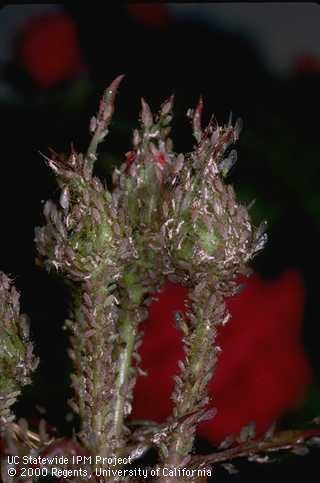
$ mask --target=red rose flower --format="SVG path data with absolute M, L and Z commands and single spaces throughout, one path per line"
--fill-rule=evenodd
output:
M 19 35 L 17 41 L 17 54 L 20 62 L 34 81 L 44 88 L 49 88 L 60 82 L 71 78 L 80 72 L 83 67 L 81 52 L 75 25 L 71 17 L 66 13 L 62 12 L 33 18 L 33 19 L 26 24 L 23 30 Z
M 214 419 L 200 424 L 197 433 L 213 442 L 219 442 L 232 433 L 237 433 L 251 421 L 255 420 L 257 435 L 265 432 L 275 420 L 279 419 L 286 411 L 293 409 L 301 402 L 307 386 L 311 381 L 311 371 L 303 350 L 300 333 L 305 295 L 303 283 L 299 273 L 291 269 L 283 273 L 277 281 L 264 281 L 257 273 L 245 281 L 246 286 L 242 292 L 226 301 L 232 316 L 227 325 L 219 328 L 218 344 L 224 349 L 219 358 L 213 378 L 209 385 L 212 406 L 216 407 L 218 412 Z M 148 320 L 143 324 L 144 338 L 141 348 L 142 366 L 148 373 L 148 377 L 139 377 L 135 388 L 133 410 L 131 417 L 135 419 L 149 419 L 162 422 L 171 414 L 172 404 L 170 396 L 174 387 L 173 375 L 179 373 L 178 360 L 185 358 L 179 331 L 175 326 L 174 315 L 176 311 L 185 312 L 184 302 L 187 296 L 187 291 L 184 287 L 168 282 L 159 294 L 157 301 L 151 304 Z

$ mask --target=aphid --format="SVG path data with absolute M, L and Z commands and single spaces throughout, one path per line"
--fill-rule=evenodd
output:
M 255 431 L 256 423 L 253 421 L 246 426 L 241 429 L 239 440 L 240 442 L 244 442 L 252 439 L 255 435 Z
M 234 139 L 235 141 L 239 139 L 239 136 L 242 130 L 243 126 L 243 122 L 241 118 L 238 118 L 234 127 Z
M 52 210 L 54 203 L 50 200 L 48 200 L 45 204 L 44 206 L 43 213 L 46 218 L 48 218 Z
M 300 456 L 303 456 L 309 453 L 309 449 L 305 446 L 297 446 L 292 449 L 292 451 L 293 453 Z
M 192 122 L 193 120 L 193 126 L 194 136 L 196 139 L 198 143 L 200 143 L 202 136 L 202 130 L 201 125 L 203 106 L 203 100 L 201 96 L 200 97 L 198 103 L 194 111 L 193 112 L 193 117 Z
M 89 128 L 91 133 L 92 133 L 96 130 L 97 126 L 97 120 L 95 116 L 93 116 L 90 121 L 90 126 Z
M 317 446 L 320 447 L 320 437 L 316 436 L 312 438 L 311 437 L 310 443 L 312 443 L 312 444 Z
M 212 420 L 217 414 L 218 412 L 216 408 L 212 408 L 209 410 L 204 412 L 203 415 L 200 416 L 198 420 L 198 423 Z
M 235 440 L 235 436 L 232 434 L 230 434 L 221 442 L 218 448 L 220 450 L 228 449 L 233 444 Z
M 176 159 L 173 169 L 175 174 L 176 174 L 181 171 L 182 168 L 184 163 L 184 156 L 183 154 L 179 154 Z
M 21 338 L 23 341 L 27 341 L 29 340 L 30 332 L 30 325 L 29 318 L 24 314 L 20 316 L 19 325 L 19 330 Z
M 273 423 L 269 429 L 267 431 L 264 436 L 264 439 L 267 440 L 271 439 L 273 437 L 276 427 L 276 423 Z
M 138 366 L 137 369 L 137 373 L 138 371 L 139 376 L 146 377 L 148 376 L 148 373 L 142 369 L 140 369 L 142 368 Z
M 229 172 L 236 162 L 237 160 L 237 151 L 233 149 L 230 153 L 228 157 L 222 160 L 219 166 L 220 171 L 223 177 L 226 177 Z
M 174 319 L 176 326 L 176 327 L 180 329 L 180 325 L 184 320 L 184 318 L 182 312 L 178 311 L 175 311 L 174 315 Z
M 226 463 L 222 464 L 222 466 L 228 473 L 232 475 L 237 474 L 238 474 L 238 471 L 233 464 L 229 463 Z
M 141 141 L 139 132 L 136 128 L 133 132 L 133 143 L 134 147 L 137 147 Z
M 59 201 L 62 208 L 66 210 L 68 209 L 69 205 L 69 189 L 66 187 L 64 187 L 61 192 L 60 199 Z
M 143 98 L 141 100 L 142 107 L 141 114 L 141 120 L 143 124 L 147 129 L 151 127 L 153 123 L 153 117 L 149 106 Z
M 223 319 L 221 323 L 223 327 L 224 326 L 227 324 L 231 317 L 231 314 L 229 313 L 227 313 Z
M 220 128 L 218 125 L 215 130 L 216 131 L 213 131 L 211 138 L 211 143 L 214 147 L 216 145 L 219 139 L 220 135 Z
M 248 211 L 250 211 L 256 202 L 256 199 L 254 199 L 246 205 L 247 212 Z
M 161 115 L 164 116 L 168 115 L 172 109 L 173 106 L 174 96 L 175 95 L 171 95 L 169 99 L 164 102 L 161 107 Z
M 175 325 L 177 329 L 182 331 L 183 333 L 183 334 L 187 335 L 189 331 L 188 326 L 184 317 L 183 313 L 179 311 L 175 311 L 174 314 L 174 319 Z
M 257 229 L 256 234 L 256 238 L 258 239 L 264 235 L 267 228 L 267 221 L 265 220 L 262 222 L 261 222 Z
M 259 463 L 260 464 L 269 463 L 270 461 L 270 457 L 267 455 L 263 456 L 257 455 L 253 455 L 249 457 L 248 456 L 248 461 L 251 462 Z

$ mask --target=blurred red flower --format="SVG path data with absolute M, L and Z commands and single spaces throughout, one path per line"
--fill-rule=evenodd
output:
M 60 82 L 71 78 L 80 72 L 83 67 L 82 57 L 75 25 L 71 17 L 66 12 L 57 12 L 59 13 L 48 14 L 31 19 L 24 27 L 17 37 L 17 55 L 20 62 L 34 81 L 44 88 L 49 88 Z
M 157 29 L 161 29 L 165 28 L 169 25 L 170 21 L 170 16 L 168 8 L 165 4 L 143 4 L 136 3 L 132 4 L 128 4 L 127 7 L 129 14 L 133 19 L 142 24 L 148 27 Z
M 209 383 L 209 392 L 212 398 L 211 404 L 218 409 L 218 413 L 213 420 L 201 423 L 197 433 L 212 442 L 219 442 L 232 433 L 239 434 L 240 430 L 250 422 L 255 420 L 257 434 L 261 434 L 269 428 L 271 424 L 289 410 L 295 409 L 302 401 L 307 386 L 311 381 L 311 370 L 303 349 L 300 331 L 302 322 L 305 295 L 303 282 L 298 272 L 289 268 L 276 281 L 265 281 L 257 273 L 245 280 L 246 287 L 241 293 L 227 300 L 227 304 L 233 317 L 226 326 L 219 328 L 218 344 L 224 349 L 218 360 L 213 380 Z M 183 359 L 184 355 L 179 332 L 174 323 L 174 312 L 185 312 L 184 302 L 187 296 L 187 291 L 184 287 L 168 282 L 159 294 L 157 301 L 151 303 L 148 320 L 143 324 L 144 338 L 140 352 L 142 359 L 142 368 L 148 372 L 148 377 L 139 377 L 135 389 L 132 419 L 150 419 L 161 423 L 170 415 L 172 407 L 170 396 L 174 386 L 173 375 L 179 373 L 178 360 Z
M 313 55 L 309 54 L 304 54 L 306 55 L 301 55 L 297 60 L 294 67 L 294 72 L 299 75 L 300 74 L 304 75 L 305 74 L 319 74 L 320 72 L 320 59 L 317 57 Z

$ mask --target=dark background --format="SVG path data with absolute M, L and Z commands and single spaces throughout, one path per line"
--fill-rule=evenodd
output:
M 230 177 L 242 200 L 257 199 L 252 213 L 255 220 L 268 219 L 270 243 L 254 263 L 254 268 L 266 278 L 275 278 L 287 267 L 297 267 L 304 279 L 307 291 L 303 338 L 315 375 L 313 394 L 306 403 L 306 410 L 295 416 L 295 421 L 302 421 L 313 412 L 320 414 L 319 380 L 320 374 L 319 339 L 319 289 L 320 191 L 319 91 L 320 69 L 315 57 L 306 62 L 299 62 L 299 55 L 309 54 L 304 44 L 300 52 L 295 31 L 279 27 L 278 35 L 271 50 L 284 45 L 296 47 L 297 63 L 283 54 L 283 64 L 272 64 L 261 47 L 261 41 L 256 36 L 264 11 L 253 10 L 246 28 L 234 29 L 220 16 L 207 18 L 207 4 L 186 15 L 185 5 L 176 5 L 164 13 L 159 11 L 136 15 L 126 5 L 103 7 L 97 5 L 55 7 L 67 11 L 75 23 L 85 67 L 75 76 L 66 76 L 48 87 L 36 82 L 19 57 L 19 37 L 25 6 L 3 7 L 0 11 L 0 43 L 10 21 L 12 42 L 9 55 L 3 58 L 0 74 L 1 144 L 1 186 L 0 191 L 1 223 L 0 268 L 11 275 L 22 294 L 22 310 L 30 315 L 37 354 L 42 360 L 33 386 L 26 389 L 23 399 L 17 406 L 17 414 L 36 421 L 39 413 L 34 404 L 47 408 L 46 418 L 51 425 L 70 433 L 70 424 L 64 420 L 68 410 L 70 364 L 66 353 L 67 341 L 61 328 L 67 315 L 67 298 L 63 283 L 35 266 L 34 227 L 42 223 L 42 201 L 57 195 L 57 187 L 39 152 L 47 153 L 48 145 L 59 151 L 68 151 L 71 140 L 80 151 L 88 144 L 88 120 L 96 110 L 99 98 L 105 87 L 115 76 L 122 73 L 126 75 L 116 102 L 117 107 L 110 135 L 102 147 L 96 171 L 107 179 L 113 167 L 123 159 L 123 154 L 129 150 L 132 127 L 136 126 L 142 95 L 155 110 L 174 91 L 176 100 L 174 134 L 176 151 L 189 150 L 192 146 L 191 132 L 185 114 L 188 107 L 194 106 L 200 93 L 204 96 L 206 120 L 214 112 L 220 123 L 226 122 L 230 111 L 244 119 L 244 129 L 238 149 L 240 159 Z M 273 465 L 238 464 L 240 475 L 230 476 L 217 468 L 213 481 L 269 481 L 270 477 L 316 479 L 318 450 L 305 457 L 290 456 Z M 296 18 L 297 31 L 308 30 L 308 3 L 305 17 Z M 288 10 L 282 10 L 283 20 L 292 21 L 292 4 L 283 4 Z M 68 46 L 56 37 L 56 55 Z M 273 22 L 270 9 L 265 22 Z M 274 22 L 282 20 L 275 11 Z

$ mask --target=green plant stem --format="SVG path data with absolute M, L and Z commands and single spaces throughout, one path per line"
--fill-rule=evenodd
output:
M 202 406 L 202 402 L 206 397 L 206 383 L 204 384 L 201 376 L 202 376 L 212 370 L 215 362 L 214 356 L 211 358 L 207 356 L 213 353 L 212 349 L 214 342 L 212 335 L 213 330 L 211 321 L 202 320 L 195 328 L 189 354 L 190 354 L 189 363 L 186 368 L 188 374 L 181 389 L 181 397 L 176 406 L 176 413 L 177 417 L 181 417 L 198 409 Z
M 121 345 L 125 344 L 120 354 L 120 365 L 116 382 L 116 397 L 114 415 L 114 433 L 118 442 L 121 441 L 123 430 L 125 408 L 126 398 L 131 366 L 132 357 L 134 349 L 137 331 L 135 326 L 130 320 L 130 311 L 124 313 L 124 316 L 122 320 L 121 335 Z
M 70 355 L 74 363 L 75 369 L 72 379 L 73 386 L 75 391 L 75 398 L 71 403 L 73 408 L 79 415 L 81 419 L 81 438 L 91 454 L 105 456 L 112 454 L 113 450 L 117 443 L 113 434 L 111 422 L 114 404 L 114 398 L 112 394 L 116 376 L 112 359 L 112 350 L 115 344 L 115 326 L 116 320 L 112 315 L 112 296 L 106 288 L 106 282 L 103 275 L 74 289 L 72 294 L 74 299 L 73 320 L 67 321 L 66 325 L 73 333 L 71 340 L 72 347 Z
M 189 327 L 185 329 L 185 335 L 183 339 L 186 350 L 186 358 L 181 369 L 180 379 L 177 383 L 174 395 L 175 404 L 174 413 L 174 418 L 181 421 L 172 433 L 167 450 L 162 455 L 163 465 L 167 467 L 184 467 L 191 453 L 195 435 L 196 427 L 208 401 L 207 392 L 207 384 L 211 378 L 216 361 L 217 349 L 215 345 L 216 333 L 215 326 L 221 317 L 225 313 L 223 299 L 217 295 L 215 299 L 215 304 L 212 303 L 212 291 L 205 288 L 199 298 L 197 303 L 192 305 L 193 313 L 189 321 Z M 190 297 L 194 299 L 194 292 L 190 291 Z
M 87 151 L 86 156 L 91 165 L 92 169 L 95 159 L 96 161 L 97 150 L 98 144 L 102 142 L 108 133 L 108 127 L 111 121 L 114 110 L 114 102 L 116 93 L 119 85 L 124 76 L 123 75 L 119 75 L 104 92 L 104 95 L 100 103 L 99 111 L 96 120 L 96 124 L 90 144 Z

